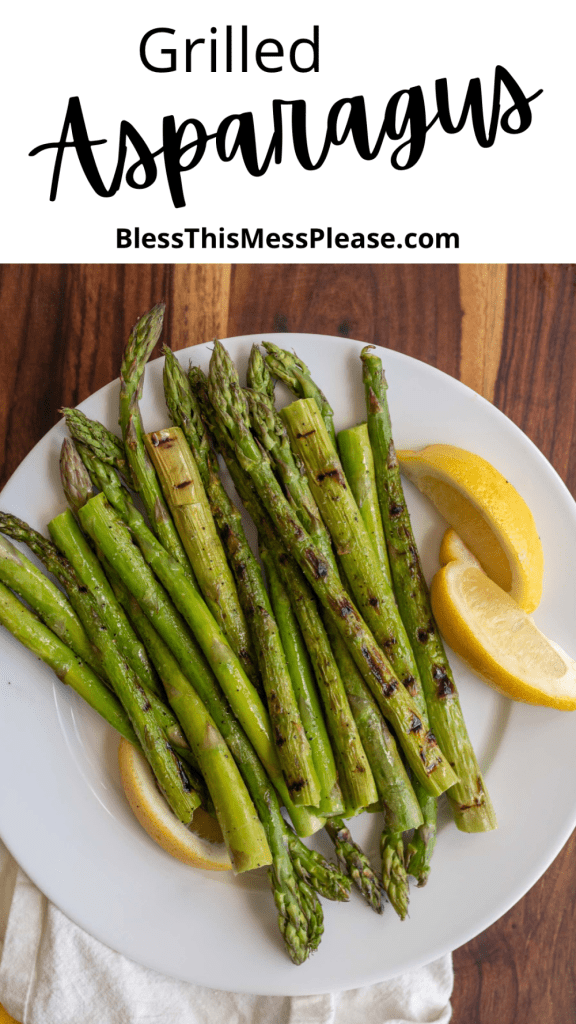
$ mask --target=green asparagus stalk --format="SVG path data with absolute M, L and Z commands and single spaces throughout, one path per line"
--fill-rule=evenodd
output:
M 294 403 L 283 410 L 282 415 L 293 443 L 304 462 L 313 494 L 335 544 L 338 555 L 360 612 L 379 646 L 386 655 L 395 674 L 413 696 L 417 686 L 417 668 L 407 635 L 398 610 L 390 579 L 384 575 L 347 482 L 337 453 L 327 433 L 316 403 L 309 399 Z
M 180 563 L 191 580 L 195 584 L 192 570 L 184 547 L 169 513 L 153 466 L 148 455 L 144 441 L 144 433 L 139 406 L 143 386 L 145 366 L 161 334 L 166 306 L 161 302 L 140 319 L 133 329 L 123 354 L 120 376 L 120 425 L 126 453 L 132 476 L 132 483 L 139 492 L 152 527 L 163 546 Z
M 191 683 L 208 710 L 225 740 L 240 770 L 265 830 L 272 857 L 270 876 L 279 917 L 279 923 L 289 954 L 295 963 L 301 963 L 319 943 L 322 931 L 322 915 L 320 906 L 309 887 L 296 874 L 289 856 L 285 826 L 278 802 L 262 763 L 227 703 L 206 660 L 193 640 L 184 622 L 136 549 L 125 526 L 106 503 L 102 495 L 98 495 L 79 511 L 84 526 L 131 591 L 161 637 L 173 653 L 184 675 Z M 279 770 L 269 763 L 272 779 L 285 800 L 288 795 Z
M 422 814 L 407 772 L 393 736 L 390 732 L 374 698 L 365 683 L 340 635 L 333 624 L 327 623 L 327 632 L 341 675 L 362 742 L 374 777 L 378 796 L 382 804 L 386 827 L 398 832 L 416 828 L 422 823 Z
M 309 535 L 314 539 L 336 572 L 336 563 L 330 535 L 325 526 L 310 488 L 302 460 L 292 449 L 286 428 L 281 417 L 274 408 L 273 383 L 258 346 L 253 346 L 248 367 L 248 378 L 251 388 L 245 391 L 253 432 L 271 457 L 277 474 L 302 525 Z
M 195 761 L 207 785 L 235 873 L 246 871 L 271 863 L 271 857 L 264 831 L 238 768 L 217 726 L 193 687 L 182 671 L 175 657 L 159 635 L 131 594 L 126 600 L 131 619 L 152 659 L 157 672 L 162 681 L 168 700 L 182 727 L 195 757 Z
M 438 795 L 454 783 L 455 777 L 432 734 L 424 732 L 413 701 L 392 671 L 389 664 L 320 550 L 303 529 L 280 489 L 267 458 L 250 433 L 246 403 L 240 389 L 228 380 L 227 373 L 227 356 L 222 346 L 216 342 L 212 356 L 209 386 L 211 400 L 222 429 L 226 431 L 242 468 L 248 471 L 287 550 L 299 563 L 322 604 L 333 617 L 365 679 L 386 716 L 390 718 L 413 771 L 431 793 Z
M 266 363 L 272 374 L 282 380 L 298 398 L 310 398 L 315 401 L 320 411 L 328 433 L 334 445 L 336 441 L 333 423 L 333 411 L 324 394 L 312 379 L 308 367 L 294 354 L 280 348 L 271 343 L 263 342 L 263 346 L 267 352 Z
M 290 594 L 293 608 L 306 641 L 323 702 L 329 734 L 338 759 L 341 786 L 348 814 L 353 814 L 377 801 L 378 795 L 374 779 L 335 659 L 313 594 L 300 570 L 290 557 L 283 552 L 278 552 L 275 559 L 275 565 L 285 590 Z
M 342 462 L 350 488 L 360 510 L 380 564 L 390 579 L 390 569 L 384 532 L 378 499 L 373 457 L 367 425 L 363 424 L 338 434 L 338 443 L 342 457 Z M 407 854 L 407 861 L 410 871 L 417 879 L 419 887 L 426 884 L 436 840 L 436 827 L 437 811 L 436 800 L 415 780 L 414 787 L 420 806 L 423 820 L 410 842 Z M 406 900 L 400 903 L 407 902 L 407 884 L 405 878 L 404 863 L 396 868 L 398 861 L 397 851 L 402 847 L 402 829 L 395 824 L 386 824 L 381 839 L 382 860 L 384 871 L 383 882 L 387 892 L 392 885 L 394 877 L 405 880 L 399 888 L 406 890 Z M 412 693 L 424 726 L 429 727 L 427 707 L 419 678 L 416 674 Z M 392 901 L 398 903 L 393 892 Z
M 342 813 L 344 806 L 335 761 L 323 716 L 312 668 L 299 625 L 292 609 L 289 597 L 279 578 L 271 552 L 261 544 L 260 553 L 268 579 L 272 607 L 298 704 L 300 715 L 310 746 L 321 791 L 319 806 L 320 813 L 326 815 Z
M 301 766 L 302 777 L 308 780 L 307 795 L 301 802 L 318 808 L 322 815 L 326 812 L 321 806 L 321 788 L 311 747 L 302 720 L 291 677 L 289 672 L 278 626 L 266 594 L 255 611 L 255 617 L 258 621 L 258 650 L 262 678 L 267 699 L 267 703 L 280 762 L 283 767 L 287 756 L 288 764 L 295 763 Z M 289 786 L 293 801 L 295 797 L 294 789 Z
M 496 817 L 468 736 L 455 684 L 439 631 L 433 617 L 428 590 L 420 562 L 403 491 L 393 440 L 386 394 L 387 386 L 380 358 L 367 346 L 361 354 L 367 402 L 368 426 L 374 457 L 381 513 L 386 536 L 397 598 L 418 665 L 432 729 L 458 776 L 458 782 L 448 790 L 448 798 L 458 829 L 469 832 L 486 831 L 496 827 Z
M 61 681 L 70 686 L 119 733 L 132 743 L 140 745 L 127 714 L 117 698 L 82 660 L 54 633 L 17 599 L 4 583 L 0 583 L 0 623 L 37 657 L 44 661 L 56 674 Z
M 377 875 L 363 851 L 354 841 L 349 830 L 342 819 L 335 817 L 328 820 L 326 824 L 326 829 L 334 844 L 338 860 L 343 870 L 348 873 L 353 882 L 369 905 L 376 913 L 381 914 L 383 910 L 382 900 L 383 890 Z
M 91 644 L 79 619 L 69 602 L 59 589 L 22 552 L 17 549 L 4 537 L 0 536 L 0 580 L 28 603 L 35 613 L 59 638 L 68 647 L 91 668 L 95 674 L 102 676 L 102 660 L 98 650 Z
M 380 566 L 388 579 L 391 578 L 386 542 L 377 497 L 374 463 L 366 422 L 355 427 L 340 431 L 337 436 L 338 446 L 345 475 L 378 559 Z
M 417 841 L 420 853 L 418 883 L 424 884 L 423 873 L 429 871 L 429 857 L 433 849 L 431 829 L 436 820 L 436 799 L 425 792 L 418 782 L 411 783 L 393 737 L 390 733 L 375 701 L 363 680 L 341 637 L 332 625 L 328 632 L 358 727 L 374 776 L 384 815 L 384 827 L 381 835 L 382 885 L 391 902 L 403 919 L 408 901 L 408 883 L 403 863 L 398 862 L 398 851 L 403 848 L 403 832 L 414 828 L 416 837 L 423 828 L 424 811 L 433 819 L 423 837 L 431 842 Z
M 257 680 L 257 672 L 251 649 L 251 640 L 232 574 L 219 538 L 199 472 L 183 433 L 178 426 L 144 435 L 146 446 L 161 483 L 163 491 L 175 524 L 185 548 L 201 592 L 208 606 L 251 680 Z
M 148 692 L 161 696 L 158 679 L 143 644 L 139 641 L 125 615 L 117 602 L 111 587 L 99 562 L 76 523 L 70 509 L 53 519 L 49 525 L 49 531 L 55 544 L 73 566 L 82 584 L 89 589 L 98 603 L 99 612 L 107 628 L 132 670 Z
M 203 787 L 202 798 L 202 803 L 206 810 L 214 817 L 215 812 L 208 790 L 202 778 L 202 774 L 198 760 L 187 740 L 176 714 L 169 704 L 165 704 L 154 695 L 149 694 L 149 698 L 162 722 L 167 741 L 177 754 L 188 766 L 192 768 Z M 133 597 L 111 565 L 106 561 L 100 551 L 99 557 L 117 600 L 125 612 L 137 634 L 143 642 L 148 647 L 144 639 L 143 632 L 139 627 L 143 619 L 149 622 Z M 153 665 L 155 660 L 149 650 Z
M 209 440 L 198 406 L 185 373 L 177 359 L 170 349 L 165 346 L 164 385 L 166 401 L 172 422 L 182 430 L 199 472 L 218 533 L 234 575 L 238 596 L 252 639 L 252 648 L 256 651 L 258 640 L 258 623 L 254 621 L 255 611 L 261 603 L 258 595 L 265 591 L 259 564 L 251 549 L 244 532 L 240 513 L 228 495 L 220 478 L 218 462 Z M 260 693 L 261 681 L 248 673 Z

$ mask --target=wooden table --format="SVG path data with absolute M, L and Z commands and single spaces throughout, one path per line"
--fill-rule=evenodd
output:
M 167 335 L 175 350 L 213 338 L 272 331 L 300 331 L 342 335 L 406 352 L 461 379 L 504 411 L 537 444 L 575 494 L 576 470 L 576 274 L 573 266 L 459 266 L 218 265 L 214 266 L 40 266 L 0 267 L 0 306 L 3 334 L 0 350 L 0 486 L 32 447 L 55 422 L 61 405 L 75 405 L 117 375 L 124 340 L 138 316 L 161 298 L 168 302 Z M 576 930 L 575 926 L 576 840 L 574 834 L 549 870 L 519 904 L 480 936 L 455 952 L 454 1024 L 565 1024 L 576 1021 Z

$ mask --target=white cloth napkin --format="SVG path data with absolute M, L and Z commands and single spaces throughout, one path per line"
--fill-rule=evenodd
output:
M 141 966 L 110 949 L 84 932 L 48 901 L 21 870 L 0 841 L 0 1004 L 22 1024 L 417 1024 L 447 1024 L 452 1014 L 449 1001 L 454 981 L 450 954 L 431 964 L 375 986 L 338 993 L 298 997 L 270 997 L 221 992 L 167 978 Z

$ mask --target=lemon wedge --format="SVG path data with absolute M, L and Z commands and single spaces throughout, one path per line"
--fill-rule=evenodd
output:
M 397 453 L 403 473 L 433 502 L 437 509 L 456 531 L 490 577 L 527 612 L 535 610 L 541 598 L 544 561 L 542 547 L 530 509 L 512 485 L 487 461 L 474 453 L 446 444 L 435 444 L 418 451 L 401 451 Z
M 445 531 L 441 544 L 439 554 L 440 565 L 443 566 L 447 564 L 451 561 L 462 561 L 479 569 L 482 569 L 481 565 L 477 558 L 475 557 L 455 530 L 450 527 Z
M 134 815 L 150 837 L 168 853 L 181 861 L 194 867 L 218 871 L 232 870 L 232 865 L 219 826 L 201 807 L 194 812 L 190 829 L 181 823 L 174 815 L 158 789 L 152 772 L 143 754 L 125 739 L 121 738 L 119 748 L 119 766 L 124 791 Z
M 479 675 L 498 691 L 517 701 L 549 706 L 562 710 L 576 710 L 576 663 L 556 644 L 544 636 L 524 610 L 480 569 L 461 561 L 451 561 L 436 573 L 431 583 L 431 597 L 433 612 L 443 636 L 456 653 Z

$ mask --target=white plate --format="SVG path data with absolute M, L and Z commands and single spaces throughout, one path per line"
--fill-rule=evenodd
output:
M 570 714 L 508 703 L 468 673 L 456 657 L 452 659 L 468 725 L 498 816 L 500 829 L 484 836 L 459 834 L 443 807 L 438 842 L 428 887 L 411 891 L 410 918 L 402 924 L 389 906 L 380 919 L 354 893 L 349 905 L 325 903 L 325 933 L 319 951 L 303 966 L 295 968 L 284 953 L 264 872 L 238 878 L 188 869 L 156 847 L 132 817 L 123 797 L 116 760 L 117 741 L 111 729 L 10 636 L 2 631 L 0 683 L 0 828 L 3 839 L 29 876 L 69 917 L 109 946 L 160 972 L 214 988 L 269 994 L 306 994 L 358 987 L 391 977 L 458 947 L 496 920 L 532 886 L 563 846 L 576 821 L 576 717 Z M 534 620 L 575 657 L 576 506 L 557 474 L 529 440 L 500 412 L 462 384 L 421 362 L 392 351 L 382 350 L 396 442 L 400 448 L 445 441 L 475 451 L 494 463 L 516 487 L 533 510 L 546 558 L 544 597 Z M 358 342 L 318 335 L 267 335 L 268 339 L 294 348 L 306 361 L 334 405 L 338 430 L 364 418 Z M 65 506 L 58 477 L 58 455 L 65 429 L 60 423 L 29 454 L 2 492 L 0 507 L 18 514 L 40 529 Z M 427 502 L 409 485 L 408 498 L 427 575 L 434 572 L 443 524 Z M 142 409 L 147 430 L 166 426 L 160 359 L 147 372 Z M 82 404 L 83 410 L 114 428 L 117 421 L 117 383 L 113 382 Z M 366 816 L 352 823 L 353 833 L 377 857 L 379 816 Z M 226 342 L 242 373 L 252 343 L 263 335 Z M 211 347 L 204 345 L 178 354 L 186 366 L 189 358 L 207 368 Z

